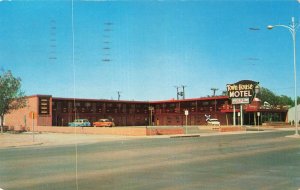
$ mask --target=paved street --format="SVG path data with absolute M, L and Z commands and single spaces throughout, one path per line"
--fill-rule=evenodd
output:
M 288 138 L 284 136 L 295 133 L 286 131 L 275 132 L 199 137 L 163 138 L 125 139 L 87 144 L 78 144 L 77 157 L 75 145 L 54 146 L 52 147 L 38 146 L 18 148 L 6 148 L 0 149 L 0 188 L 7 190 L 27 189 L 34 190 L 62 189 L 66 190 L 77 189 L 83 190 L 116 189 L 199 189 L 228 189 L 232 190 L 239 189 L 275 189 L 296 190 L 300 189 L 300 139 Z M 76 182 L 76 157 L 78 162 Z

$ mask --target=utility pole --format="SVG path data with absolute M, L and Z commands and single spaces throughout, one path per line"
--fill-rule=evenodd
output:
M 179 86 L 173 86 L 176 88 L 177 92 L 177 100 L 179 100 Z
M 217 88 L 211 88 L 211 89 L 213 92 L 213 96 L 215 96 L 217 90 L 220 90 Z
M 177 90 L 177 100 L 181 99 L 179 98 L 182 97 L 182 99 L 185 99 L 185 87 L 188 87 L 186 85 L 182 85 L 180 86 L 174 86 Z M 179 89 L 182 89 L 182 91 L 179 91 Z
M 218 90 L 220 89 L 217 88 L 211 88 L 211 89 L 213 92 L 213 97 L 215 97 L 217 89 Z M 215 108 L 215 114 L 216 112 L 216 106 L 217 108 L 216 97 L 215 100 L 215 104 L 214 102 L 215 106 L 214 105 Z
M 120 101 L 121 93 L 121 91 L 117 91 L 118 95 L 118 101 Z
M 182 85 L 182 91 L 183 89 L 182 94 L 183 92 L 182 96 L 184 100 L 185 98 L 185 87 L 188 87 L 186 85 Z

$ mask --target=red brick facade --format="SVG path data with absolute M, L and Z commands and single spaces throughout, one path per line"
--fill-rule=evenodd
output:
M 4 121 L 4 125 L 18 127 L 24 128 L 26 129 L 33 126 L 44 125 L 52 125 L 52 120 L 51 107 L 52 97 L 50 96 L 36 95 L 34 96 L 28 96 L 27 99 L 27 106 L 23 108 L 16 110 L 13 111 L 9 114 L 5 115 Z M 40 101 L 39 103 L 40 98 L 42 98 L 45 97 L 49 98 L 50 105 L 49 110 L 50 110 L 49 114 L 41 114 L 39 113 L 39 109 Z
M 88 119 L 91 123 L 102 118 L 108 118 L 113 120 L 117 126 L 138 126 L 159 125 L 178 126 L 189 125 L 206 125 L 206 119 L 205 115 L 211 115 L 211 118 L 218 118 L 222 125 L 233 125 L 233 108 L 227 96 L 220 96 L 179 100 L 153 101 L 126 101 L 91 99 L 82 99 L 58 98 L 47 95 L 36 95 L 34 96 L 29 96 L 27 107 L 15 111 L 5 116 L 4 124 L 8 126 L 21 126 L 25 128 L 35 126 L 66 126 L 76 118 Z M 265 110 L 260 108 L 260 102 L 254 102 L 249 105 L 244 105 L 244 120 L 246 124 L 253 124 L 253 121 L 257 119 L 256 112 L 261 111 L 261 119 L 268 114 L 277 115 L 279 121 L 285 121 L 287 110 L 280 109 L 272 110 Z M 189 113 L 187 117 L 183 114 L 186 109 Z M 34 113 L 34 119 L 32 119 L 31 113 Z M 239 112 L 239 108 L 237 108 L 236 112 Z

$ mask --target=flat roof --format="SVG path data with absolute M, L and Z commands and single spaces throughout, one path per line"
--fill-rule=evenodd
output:
M 201 101 L 220 100 L 224 100 L 228 99 L 229 101 L 229 97 L 227 96 L 219 96 L 201 97 L 196 98 L 178 99 L 180 100 L 174 99 L 165 100 L 151 101 L 145 101 L 127 100 L 116 100 L 102 99 L 98 99 L 80 98 L 73 98 L 55 97 L 50 96 L 52 95 L 47 95 L 35 94 L 37 95 L 26 96 L 29 97 L 52 97 L 52 100 L 57 101 L 61 100 L 64 101 L 91 101 L 95 102 L 97 101 L 110 102 L 117 103 L 115 102 L 124 103 L 140 103 L 149 104 L 168 103 L 184 102 L 197 101 Z

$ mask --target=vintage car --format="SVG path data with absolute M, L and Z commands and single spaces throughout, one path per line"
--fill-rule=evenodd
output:
M 207 122 L 208 125 L 215 125 L 220 126 L 220 121 L 219 123 L 218 119 L 209 119 Z
M 75 119 L 74 122 L 72 122 L 68 123 L 68 126 L 73 127 L 87 127 L 91 126 L 91 123 L 86 119 Z
M 92 126 L 97 127 L 111 127 L 115 126 L 114 122 L 108 119 L 100 119 L 92 124 L 94 125 Z

